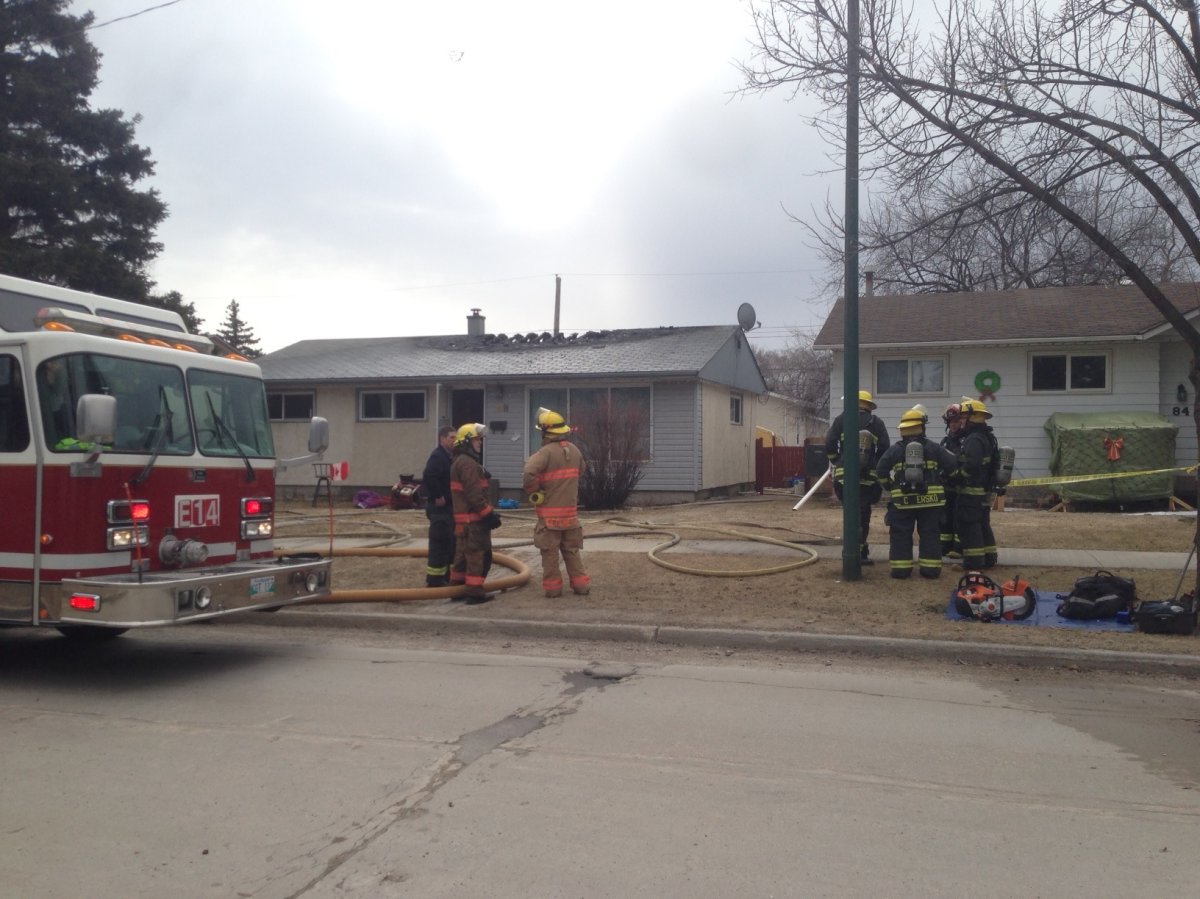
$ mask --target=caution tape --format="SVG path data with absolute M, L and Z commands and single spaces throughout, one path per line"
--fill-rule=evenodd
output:
M 1106 473 L 1014 479 L 1009 482 L 1008 487 L 1040 486 L 1134 477 L 1146 476 L 1171 473 L 1194 473 L 1200 468 L 1199 464 L 1188 467 Z

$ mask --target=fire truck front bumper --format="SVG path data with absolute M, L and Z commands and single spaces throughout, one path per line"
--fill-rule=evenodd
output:
M 314 554 L 300 553 L 271 560 L 241 561 L 213 567 L 64 579 L 58 595 L 44 595 L 40 623 L 127 628 L 168 625 L 215 618 L 236 612 L 275 609 L 290 605 L 320 600 L 331 593 L 331 559 Z

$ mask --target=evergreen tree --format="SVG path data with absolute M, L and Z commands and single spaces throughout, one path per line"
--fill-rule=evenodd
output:
M 66 12 L 70 0 L 0 1 L 0 272 L 95 293 L 171 308 L 170 296 L 154 297 L 147 267 L 162 248 L 153 236 L 168 212 L 154 189 L 137 190 L 136 185 L 154 172 L 149 150 L 133 142 L 139 115 L 127 119 L 119 109 L 92 109 L 87 101 L 97 84 L 100 55 L 86 35 L 94 15 L 73 16 Z
M 227 314 L 216 335 L 227 343 L 235 350 L 248 358 L 256 358 L 262 354 L 258 348 L 259 340 L 255 335 L 252 328 L 240 317 L 240 308 L 237 300 L 232 300 L 227 307 Z

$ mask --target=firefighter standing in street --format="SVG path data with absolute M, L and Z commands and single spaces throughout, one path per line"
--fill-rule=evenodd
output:
M 488 497 L 488 473 L 481 464 L 483 439 L 487 426 L 477 423 L 461 425 L 456 434 L 452 451 L 453 459 L 450 470 L 450 487 L 452 497 L 456 544 L 450 575 L 450 584 L 465 584 L 464 597 L 470 602 L 484 602 L 487 598 L 484 583 L 492 562 L 491 530 L 501 525 L 501 517 L 491 506 Z
M 961 410 L 968 418 L 964 429 L 960 457 L 962 481 L 960 485 L 956 509 L 956 531 L 962 546 L 962 569 L 990 569 L 998 563 L 998 553 L 990 520 L 990 513 L 999 459 L 999 448 L 992 429 L 987 422 L 992 416 L 982 401 L 973 399 L 961 402 Z
M 449 572 L 455 549 L 455 529 L 453 503 L 450 485 L 450 470 L 453 459 L 452 451 L 457 431 L 453 426 L 445 425 L 438 430 L 438 443 L 429 456 L 422 475 L 422 487 L 426 498 L 425 513 L 429 523 L 428 549 L 426 571 L 426 587 L 442 587 L 449 584 Z
M 873 414 L 875 406 L 871 393 L 862 389 L 858 393 L 860 447 L 850 449 L 860 451 L 860 533 L 859 537 L 860 559 L 863 564 L 870 564 L 868 544 L 872 506 L 881 498 L 882 490 L 876 472 L 877 464 L 891 443 L 886 426 L 881 419 Z M 826 436 L 825 444 L 826 454 L 833 469 L 834 492 L 840 502 L 843 498 L 844 469 L 842 463 L 845 448 L 842 446 L 843 436 L 843 415 L 839 414 L 834 420 Z
M 943 556 L 961 555 L 961 546 L 956 534 L 955 513 L 959 486 L 957 474 L 945 484 L 946 503 L 943 509 L 940 526 L 941 547 Z M 959 402 L 948 405 L 942 417 L 947 432 L 940 444 L 957 459 L 960 455 L 967 415 L 963 414 Z
M 577 511 L 579 478 L 585 466 L 581 451 L 566 439 L 571 430 L 561 414 L 541 407 L 538 411 L 537 426 L 542 433 L 542 447 L 527 459 L 523 467 L 523 488 L 536 508 L 537 520 L 535 526 L 534 543 L 541 553 L 544 592 L 547 597 L 560 597 L 563 591 L 563 582 L 559 562 L 560 554 L 572 589 L 576 594 L 585 595 L 590 592 L 590 579 L 581 560 L 583 534 Z
M 945 484 L 956 474 L 957 458 L 925 435 L 927 417 L 922 408 L 913 408 L 903 413 L 899 422 L 900 440 L 886 451 L 879 462 L 876 473 L 889 492 L 889 504 L 885 519 L 890 531 L 889 561 L 891 578 L 904 579 L 911 577 L 914 525 L 918 536 L 918 567 L 920 576 L 931 579 L 939 577 L 942 565 L 940 526 L 945 500 Z

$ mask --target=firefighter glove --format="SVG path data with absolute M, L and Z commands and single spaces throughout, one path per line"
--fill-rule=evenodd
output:
M 500 527 L 502 523 L 502 519 L 498 512 L 493 511 L 483 518 L 483 523 L 487 525 L 489 529 L 493 530 Z

